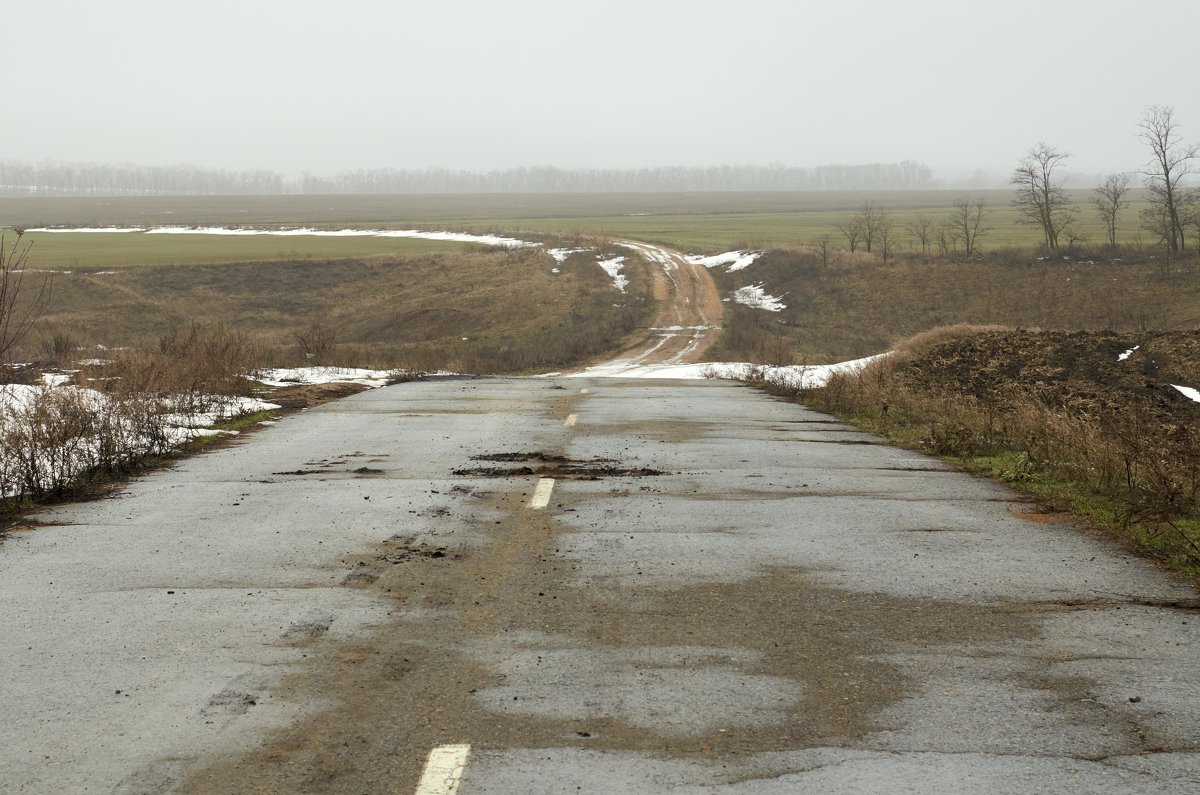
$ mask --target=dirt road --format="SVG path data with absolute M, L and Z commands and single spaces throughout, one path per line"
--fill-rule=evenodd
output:
M 56 508 L 0 545 L 0 704 L 0 790 L 8 792 L 322 792 L 481 793 L 1194 792 L 1200 765 L 1200 622 L 1192 590 L 1141 560 L 1022 504 L 1005 490 L 873 439 L 826 417 L 730 383 L 582 379 L 566 389 L 542 379 L 413 382 L 362 394 L 289 417 L 245 444 L 192 458 L 133 484 L 117 498 Z
M 654 365 L 691 364 L 701 361 L 702 356 L 716 341 L 720 333 L 723 308 L 719 292 L 705 266 L 692 264 L 678 251 L 653 244 L 626 240 L 619 244 L 636 252 L 655 266 L 651 272 L 654 283 L 654 297 L 659 303 L 659 310 L 653 325 L 642 337 L 609 361 L 586 370 L 593 374 L 616 375 L 638 368 Z

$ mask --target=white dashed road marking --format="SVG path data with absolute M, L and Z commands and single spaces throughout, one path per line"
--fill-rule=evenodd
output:
M 577 414 L 571 414 L 567 416 L 564 425 L 568 427 L 572 427 L 576 425 L 577 421 Z
M 435 747 L 429 754 L 423 773 L 416 790 L 416 795 L 454 795 L 457 791 L 460 779 L 465 769 L 470 749 L 468 744 Z
M 540 478 L 536 486 L 535 491 L 529 503 L 529 507 L 536 510 L 545 508 L 548 504 L 555 482 L 553 478 Z
M 589 390 L 587 388 L 583 388 L 580 390 L 580 394 L 588 394 Z

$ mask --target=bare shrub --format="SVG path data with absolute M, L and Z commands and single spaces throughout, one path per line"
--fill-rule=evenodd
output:
M 28 498 L 41 501 L 60 499 L 79 491 L 96 478 L 126 473 L 147 456 L 166 454 L 186 437 L 172 425 L 180 415 L 226 410 L 222 401 L 245 392 L 247 385 L 242 374 L 258 363 L 255 345 L 242 334 L 219 326 L 196 325 L 165 335 L 154 350 L 123 352 L 118 360 L 101 370 L 88 370 L 97 389 L 72 386 L 54 387 L 8 386 L 0 402 L 0 492 L 10 504 Z
M 43 279 L 37 285 L 25 285 L 25 268 L 31 244 L 21 245 L 24 230 L 18 229 L 15 233 L 16 241 L 9 245 L 6 236 L 0 236 L 0 363 L 7 363 L 13 350 L 30 331 L 49 298 L 49 279 Z
M 10 386 L 5 402 L 7 407 L 0 419 L 0 458 L 3 462 L 4 491 L 7 496 L 25 494 L 39 499 L 62 497 L 68 492 L 81 472 L 95 464 L 95 451 L 89 441 L 94 437 L 96 414 L 87 404 L 83 394 L 77 390 L 38 387 L 26 388 L 16 395 Z
M 314 321 L 303 331 L 296 334 L 296 341 L 300 346 L 305 359 L 313 363 L 324 365 L 331 364 L 338 349 L 338 335 L 335 329 L 318 321 Z
M 172 331 L 160 338 L 156 349 L 123 352 L 110 367 L 111 377 L 104 382 L 103 391 L 115 399 L 132 400 L 137 396 L 170 402 L 177 411 L 188 413 L 208 410 L 213 402 L 221 397 L 246 394 L 248 387 L 244 374 L 262 363 L 261 351 L 256 342 L 243 333 L 218 324 L 209 325 L 194 323 L 185 329 Z
M 82 346 L 80 333 L 78 329 L 73 327 L 59 324 L 52 324 L 41 328 L 38 337 L 38 344 L 39 352 L 44 359 L 51 363 L 61 366 L 72 362 L 78 357 L 78 352 Z

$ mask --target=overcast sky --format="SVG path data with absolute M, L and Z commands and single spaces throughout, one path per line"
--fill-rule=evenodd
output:
M 1073 153 L 1070 169 L 1091 172 L 1138 168 L 1147 155 L 1136 139 L 1136 120 L 1148 104 L 1173 105 L 1188 140 L 1200 140 L 1200 3 L 1195 0 L 818 0 L 608 0 L 601 2 L 514 0 L 217 0 L 183 3 L 166 0 L 28 0 L 4 8 L 0 71 L 6 91 L 0 159 L 36 161 L 44 159 L 276 169 L 290 176 L 355 168 L 457 168 L 479 170 L 527 165 L 610 167 L 779 163 L 798 166 L 917 159 L 943 175 L 980 168 L 1006 173 L 1029 147 L 1041 140 Z

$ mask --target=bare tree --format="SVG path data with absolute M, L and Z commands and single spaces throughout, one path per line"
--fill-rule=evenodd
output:
M 815 238 L 813 247 L 821 259 L 821 264 L 824 269 L 828 266 L 829 256 L 831 248 L 831 236 L 826 233 Z
M 936 228 L 938 251 L 941 256 L 947 256 L 953 252 L 957 246 L 957 239 L 953 228 L 950 222 L 945 222 Z
M 886 211 L 881 207 L 870 201 L 864 201 L 858 211 L 858 215 L 863 233 L 863 240 L 866 252 L 871 253 L 876 238 L 884 228 L 890 226 L 890 220 Z
M 295 337 L 306 358 L 318 364 L 329 364 L 338 347 L 337 334 L 336 330 L 317 321 L 313 321 L 303 332 L 297 333 Z
M 24 229 L 16 229 L 16 242 L 8 246 L 5 237 L 0 236 L 0 363 L 8 363 L 11 352 L 30 331 L 49 298 L 49 280 L 44 278 L 33 292 L 22 297 L 22 288 L 26 273 L 25 266 L 32 243 L 22 246 L 21 239 L 24 233 Z
M 879 243 L 878 247 L 884 263 L 889 262 L 893 255 L 896 241 L 896 235 L 890 220 L 886 220 L 879 228 L 877 232 L 877 236 Z
M 982 198 L 971 201 L 960 199 L 953 202 L 953 212 L 948 223 L 949 230 L 953 236 L 962 241 L 965 255 L 970 256 L 977 252 L 977 244 L 978 238 L 989 230 L 984 221 L 986 209 L 986 202 Z
M 1119 216 L 1122 210 L 1128 206 L 1128 202 L 1124 198 L 1129 189 L 1130 178 L 1128 174 L 1121 173 L 1108 175 L 1103 183 L 1093 189 L 1094 196 L 1092 204 L 1105 227 L 1109 246 L 1115 247 L 1117 243 L 1116 233 Z
M 1043 230 L 1045 248 L 1052 250 L 1058 249 L 1058 235 L 1072 222 L 1074 213 L 1060 179 L 1054 174 L 1070 155 L 1040 142 L 1020 160 L 1010 179 L 1010 184 L 1016 186 L 1016 196 L 1011 203 L 1019 214 L 1019 223 L 1036 224 Z
M 888 213 L 881 207 L 870 201 L 865 201 L 847 223 L 838 227 L 839 231 L 846 237 L 851 252 L 855 252 L 860 244 L 864 246 L 866 252 L 871 253 L 875 241 L 881 230 L 890 225 L 890 219 Z
M 1170 106 L 1150 106 L 1143 114 L 1138 126 L 1141 131 L 1138 138 L 1151 148 L 1153 157 L 1143 172 L 1151 206 L 1142 212 L 1143 224 L 1146 229 L 1161 236 L 1171 252 L 1183 250 L 1185 221 L 1182 211 L 1188 194 L 1181 183 L 1191 171 L 1192 161 L 1200 155 L 1200 149 L 1195 144 L 1185 145 L 1180 140 L 1178 125 Z
M 846 224 L 836 227 L 847 240 L 850 252 L 852 253 L 856 251 L 858 246 L 862 241 L 864 232 L 860 216 L 855 215 Z
M 933 237 L 935 226 L 933 219 L 927 216 L 919 216 L 908 225 L 908 229 L 921 245 L 922 257 L 928 257 L 930 244 Z

